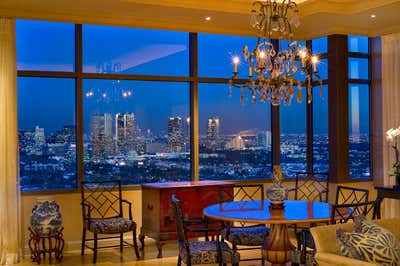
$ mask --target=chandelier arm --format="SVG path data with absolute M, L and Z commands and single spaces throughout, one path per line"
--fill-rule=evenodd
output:
M 288 30 L 286 32 L 287 36 L 288 36 L 290 37 L 286 39 L 291 39 L 293 34 L 291 25 L 290 25 L 289 21 L 285 16 L 285 29 L 287 26 Z
M 281 13 L 280 11 L 280 16 L 282 17 L 286 16 L 289 5 L 284 3 L 287 1 L 285 0 L 283 0 L 281 4 L 280 5 L 281 8 L 280 9 Z M 290 0 L 289 0 L 289 4 L 290 2 Z

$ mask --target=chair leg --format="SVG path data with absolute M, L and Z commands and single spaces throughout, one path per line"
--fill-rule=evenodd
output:
M 306 234 L 307 233 L 303 232 L 303 240 L 301 254 L 301 263 L 306 263 L 307 249 L 307 245 Z
M 139 250 L 137 242 L 136 231 L 136 227 L 133 231 L 133 243 L 135 251 L 136 258 L 139 260 L 140 258 Z
M 93 252 L 94 250 L 93 259 L 93 264 L 95 264 L 97 260 L 97 256 L 98 242 L 98 235 L 96 231 L 94 233 L 94 248 Z
M 81 252 L 81 256 L 85 255 L 84 254 L 85 249 L 86 237 L 86 229 L 87 228 L 83 227 L 82 236 Z
M 123 239 L 123 233 L 121 233 L 120 236 L 120 252 L 123 252 L 123 244 L 124 246 Z
M 179 254 L 178 257 L 177 266 L 181 266 L 181 258 Z

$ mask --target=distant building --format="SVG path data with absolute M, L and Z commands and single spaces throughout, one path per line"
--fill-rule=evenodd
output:
M 183 127 L 182 118 L 180 117 L 170 117 L 168 121 L 168 151 L 171 152 L 183 152 L 184 150 L 184 142 Z
M 262 132 L 258 132 L 256 137 L 257 141 L 257 147 L 268 148 L 270 148 L 272 142 L 271 141 L 271 131 L 260 131 Z
M 110 113 L 106 113 L 101 115 L 96 114 L 92 116 L 91 121 L 91 130 L 92 152 L 92 160 L 103 159 L 113 154 L 113 148 L 112 125 L 112 117 Z
M 190 117 L 187 117 L 185 127 L 185 151 L 189 151 L 190 149 L 190 139 L 191 135 L 190 130 Z
M 235 150 L 241 150 L 245 149 L 245 145 L 244 141 L 240 135 L 237 135 L 227 143 L 226 143 L 225 147 L 226 149 Z
M 208 148 L 215 150 L 215 149 L 219 148 L 220 144 L 220 121 L 219 117 L 209 117 L 207 123 L 207 137 L 206 141 Z
M 166 152 L 167 149 L 166 144 L 165 142 L 155 141 L 156 142 L 152 142 L 146 143 L 146 154 L 151 154 L 162 153 Z
M 39 128 L 41 127 L 36 126 L 34 130 L 28 131 L 24 131 L 19 134 L 20 144 L 19 146 L 21 151 L 22 152 L 26 153 L 28 155 L 37 155 L 39 156 L 44 154 L 46 146 L 46 142 L 44 128 Z
M 135 150 L 135 119 L 133 113 L 128 113 L 122 114 L 118 113 L 115 117 L 115 147 L 117 153 L 130 151 L 131 150 Z

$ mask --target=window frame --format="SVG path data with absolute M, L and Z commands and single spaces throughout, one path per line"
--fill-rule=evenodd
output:
M 190 118 L 192 122 L 190 125 L 190 149 L 191 171 L 191 180 L 195 181 L 199 180 L 199 150 L 198 109 L 198 89 L 200 83 L 226 84 L 228 87 L 229 78 L 205 77 L 200 77 L 198 69 L 198 33 L 188 32 L 189 58 L 189 76 L 173 76 L 151 75 L 127 74 L 93 73 L 87 73 L 83 72 L 82 37 L 82 24 L 75 24 L 75 37 L 74 41 L 75 45 L 75 70 L 70 72 L 54 71 L 17 70 L 18 77 L 70 78 L 75 80 L 75 105 L 76 135 L 77 151 L 76 155 L 77 173 L 78 184 L 76 189 L 45 190 L 37 191 L 24 191 L 21 193 L 29 195 L 63 193 L 79 193 L 79 183 L 84 180 L 84 167 L 83 118 L 83 80 L 88 79 L 121 80 L 148 81 L 177 82 L 182 82 L 189 83 L 190 96 Z M 272 149 L 271 167 L 276 164 L 280 164 L 280 116 L 279 107 L 275 107 L 269 104 L 271 109 L 271 119 Z M 312 172 L 313 168 L 313 108 L 312 104 L 306 103 L 307 165 L 307 171 Z M 369 62 L 369 80 L 355 79 L 348 79 L 347 83 L 362 84 L 368 84 L 371 93 L 371 47 L 368 54 L 362 53 L 350 52 L 346 51 L 347 57 L 364 58 L 368 58 Z M 371 127 L 372 123 L 370 123 L 370 157 L 371 177 L 367 179 L 369 181 L 373 178 Z M 271 178 L 267 177 L 265 179 L 233 181 L 239 183 L 245 183 L 266 182 Z M 123 190 L 139 190 L 141 185 L 128 185 L 123 187 Z M 345 181 L 354 182 L 358 182 L 365 181 L 366 179 L 351 179 L 348 175 Z M 319 55 L 320 59 L 328 58 L 328 51 Z M 306 45 L 310 50 L 312 47 L 312 40 L 307 40 Z M 319 86 L 318 81 L 312 81 L 312 87 Z M 372 112 L 371 97 L 370 93 L 369 106 L 370 104 L 370 118 Z M 329 78 L 322 81 L 323 85 L 328 85 Z M 274 44 L 278 47 L 278 40 L 272 40 Z M 238 82 L 245 82 L 247 79 L 239 79 Z M 328 127 L 331 127 L 332 122 L 328 120 Z M 369 46 L 371 46 L 371 39 L 369 37 Z M 328 104 L 332 101 L 329 97 Z M 328 61 L 328 66 L 332 63 Z

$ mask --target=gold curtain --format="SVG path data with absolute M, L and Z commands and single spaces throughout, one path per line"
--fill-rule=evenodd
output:
M 400 33 L 382 36 L 382 113 L 383 121 L 382 119 L 383 132 L 382 137 L 385 138 L 385 131 L 391 128 L 398 127 L 400 126 Z M 383 148 L 382 152 L 383 158 L 383 167 L 384 185 L 395 185 L 395 178 L 387 176 L 387 172 L 391 167 L 395 159 L 393 150 L 387 142 L 383 139 Z M 395 217 L 400 217 L 400 202 L 396 200 L 384 199 L 384 213 L 386 218 Z
M 0 265 L 19 263 L 21 251 L 20 230 L 20 203 L 19 180 L 19 175 L 17 110 L 17 84 L 16 55 L 15 24 L 15 19 L 0 17 Z

